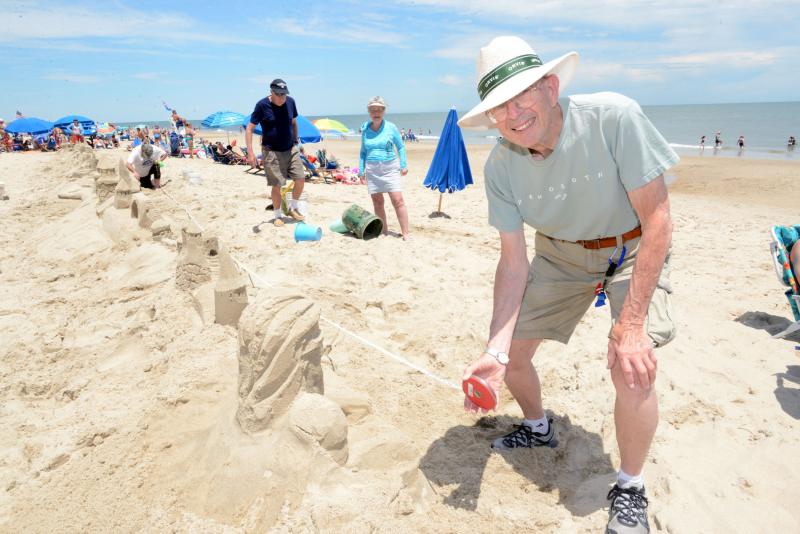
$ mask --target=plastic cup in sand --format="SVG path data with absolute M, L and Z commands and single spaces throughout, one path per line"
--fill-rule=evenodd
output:
M 299 223 L 295 225 L 294 237 L 296 242 L 305 241 L 319 241 L 322 236 L 322 230 L 319 226 L 314 226 L 304 223 Z
M 466 396 L 476 405 L 485 410 L 491 410 L 495 408 L 497 403 L 497 397 L 491 386 L 483 379 L 474 375 L 472 375 L 462 382 L 462 389 Z

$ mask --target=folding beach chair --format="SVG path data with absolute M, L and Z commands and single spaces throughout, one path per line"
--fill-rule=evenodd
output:
M 783 331 L 776 334 L 772 338 L 782 338 L 800 330 L 800 288 L 798 280 L 799 273 L 793 272 L 789 257 L 789 251 L 796 246 L 800 246 L 800 225 L 792 226 L 773 226 L 770 231 L 773 240 L 770 244 L 771 254 L 778 278 L 783 285 L 790 287 L 785 293 L 792 310 L 795 322 Z

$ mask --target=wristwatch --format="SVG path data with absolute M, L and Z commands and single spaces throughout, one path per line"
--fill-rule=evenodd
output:
M 509 361 L 509 357 L 507 353 L 498 350 L 490 347 L 487 347 L 484 352 L 489 355 L 493 357 L 500 363 L 503 365 L 508 365 Z

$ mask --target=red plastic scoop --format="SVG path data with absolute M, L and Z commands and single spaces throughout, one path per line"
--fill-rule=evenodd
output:
M 472 374 L 470 377 L 462 382 L 462 388 L 465 394 L 474 404 L 486 410 L 490 410 L 494 409 L 497 403 L 497 398 L 495 393 L 489 384 L 483 379 Z

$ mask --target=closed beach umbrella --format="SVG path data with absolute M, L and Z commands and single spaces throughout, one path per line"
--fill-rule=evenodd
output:
M 320 132 L 314 124 L 302 115 L 298 115 L 297 118 L 299 139 L 303 143 L 316 143 L 321 141 L 322 137 Z M 247 115 L 241 123 L 244 128 L 249 124 L 251 115 Z M 254 132 L 259 135 L 263 133 L 260 125 L 256 123 Z
M 218 111 L 207 116 L 200 124 L 205 128 L 220 128 L 240 125 L 245 116 L 239 113 L 228 111 Z
M 316 120 L 313 124 L 321 131 L 336 131 L 346 133 L 350 131 L 349 128 L 342 123 L 337 120 L 326 118 Z
M 45 120 L 33 117 L 28 117 L 15 120 L 8 124 L 5 129 L 8 132 L 14 134 L 29 134 L 34 135 L 47 134 L 54 129 L 54 124 Z
M 76 118 L 83 128 L 86 135 L 91 135 L 96 133 L 96 128 L 95 121 L 87 117 L 79 115 L 69 115 L 60 118 L 54 121 L 54 125 L 68 132 L 68 128 L 72 123 Z
M 438 190 L 440 194 L 438 210 L 433 215 L 444 216 L 441 210 L 442 196 L 444 192 L 452 193 L 463 189 L 473 183 L 468 158 L 461 131 L 457 123 L 458 117 L 456 111 L 453 107 L 449 112 L 439 139 L 437 147 L 423 185 L 433 190 Z

